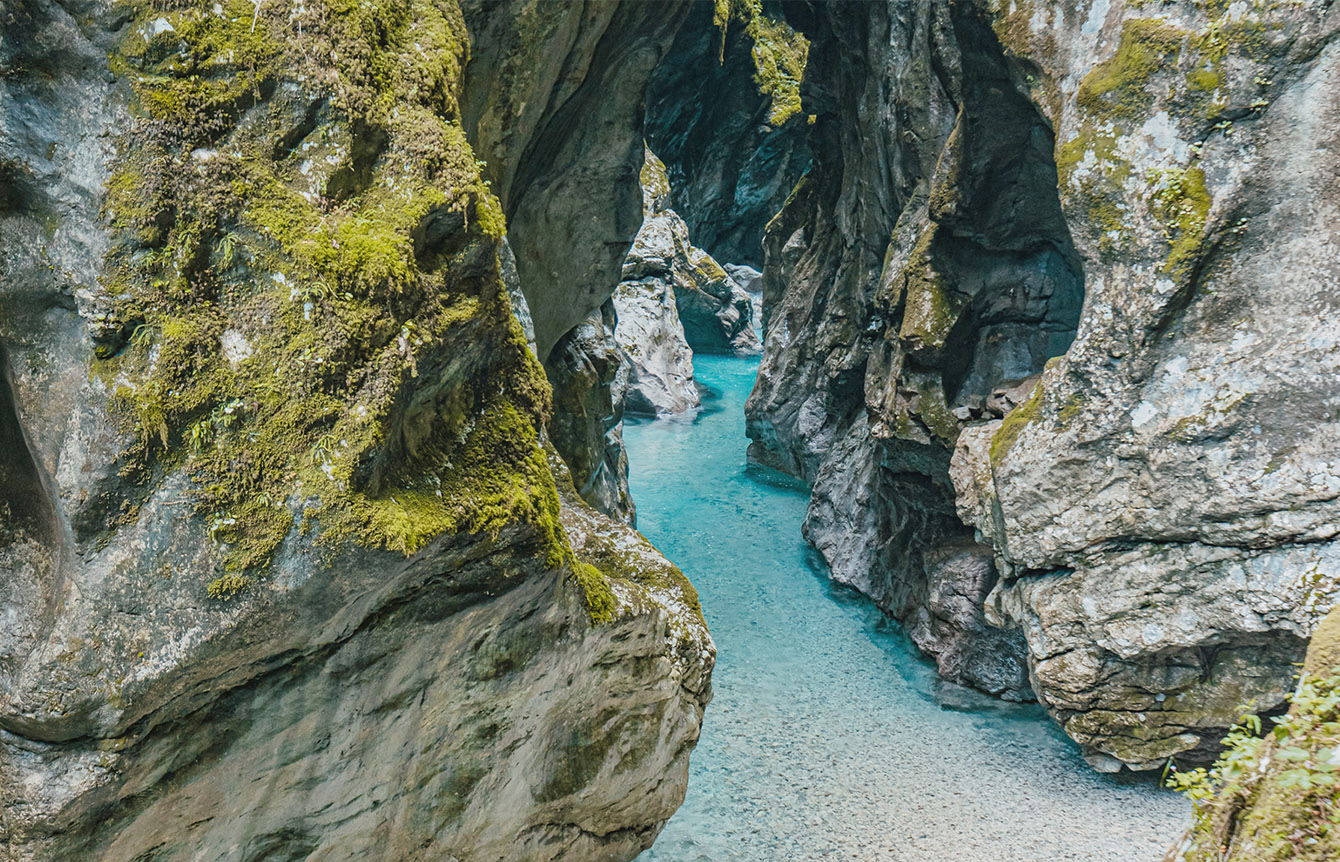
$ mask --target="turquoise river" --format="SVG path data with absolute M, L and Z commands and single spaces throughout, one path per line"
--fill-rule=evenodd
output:
M 830 583 L 800 536 L 807 494 L 793 482 L 746 464 L 743 407 L 757 368 L 757 360 L 702 355 L 695 358 L 695 376 L 712 391 L 696 420 L 632 420 L 625 431 L 639 528 L 695 582 L 718 650 L 713 696 L 692 762 L 687 799 L 641 862 L 795 862 L 844 859 L 919 862 L 1157 862 L 1186 825 L 1189 810 L 1183 800 L 1146 779 L 1097 775 L 1037 706 L 979 705 L 974 712 L 943 709 L 934 696 L 934 672 L 869 602 Z

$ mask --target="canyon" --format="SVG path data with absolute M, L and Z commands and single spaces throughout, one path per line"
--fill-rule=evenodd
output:
M 872 0 L 858 4 L 815 0 L 390 0 L 378 3 L 0 1 L 0 860 L 632 859 L 650 846 L 686 796 L 690 754 L 708 722 L 717 649 L 691 578 L 641 534 L 624 426 L 657 416 L 690 427 L 718 398 L 693 368 L 758 360 L 743 414 L 751 471 L 804 489 L 803 535 L 827 578 L 866 597 L 934 668 L 936 696 L 954 708 L 1045 710 L 1099 782 L 1172 768 L 1203 795 L 1176 859 L 1232 842 L 1245 859 L 1329 858 L 1329 768 L 1336 655 L 1315 632 L 1340 594 L 1340 394 L 1334 285 L 1340 282 L 1340 6 L 1326 0 Z M 1257 758 L 1243 715 L 1280 716 L 1310 783 L 1282 771 L 1194 773 L 1220 757 Z

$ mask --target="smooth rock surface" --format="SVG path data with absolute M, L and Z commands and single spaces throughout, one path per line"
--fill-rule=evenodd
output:
M 679 253 L 676 214 L 669 210 L 668 184 L 662 163 L 648 149 L 642 172 L 644 203 L 644 222 L 624 263 L 624 277 L 612 298 L 617 316 L 615 338 L 625 358 L 627 378 L 625 386 L 625 410 L 631 414 L 672 415 L 695 409 L 701 404 L 693 375 L 693 356 L 679 318 L 676 285 L 688 290 L 672 262 Z

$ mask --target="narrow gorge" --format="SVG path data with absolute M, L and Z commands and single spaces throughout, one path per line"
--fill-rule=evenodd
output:
M 0 862 L 145 862 L 906 860 L 1256 862 L 1340 859 L 1340 649 L 1340 347 L 1340 3 L 1316 0 L 0 0 Z

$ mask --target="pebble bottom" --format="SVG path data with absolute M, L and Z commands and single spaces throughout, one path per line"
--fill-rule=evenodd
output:
M 757 369 L 757 360 L 699 355 L 694 361 L 698 381 L 712 389 L 696 419 L 631 420 L 625 430 L 639 528 L 695 582 L 718 649 L 714 694 L 692 762 L 687 800 L 640 862 L 802 862 L 806 860 L 884 860 L 904 862 L 1157 862 L 1189 822 L 1189 804 L 1148 777 L 1097 775 L 1082 761 L 1077 749 L 1036 705 L 1022 706 L 969 697 L 970 708 L 944 709 L 933 670 L 896 628 L 867 600 L 830 582 L 799 534 L 808 494 L 794 482 L 746 464 L 743 407 Z

